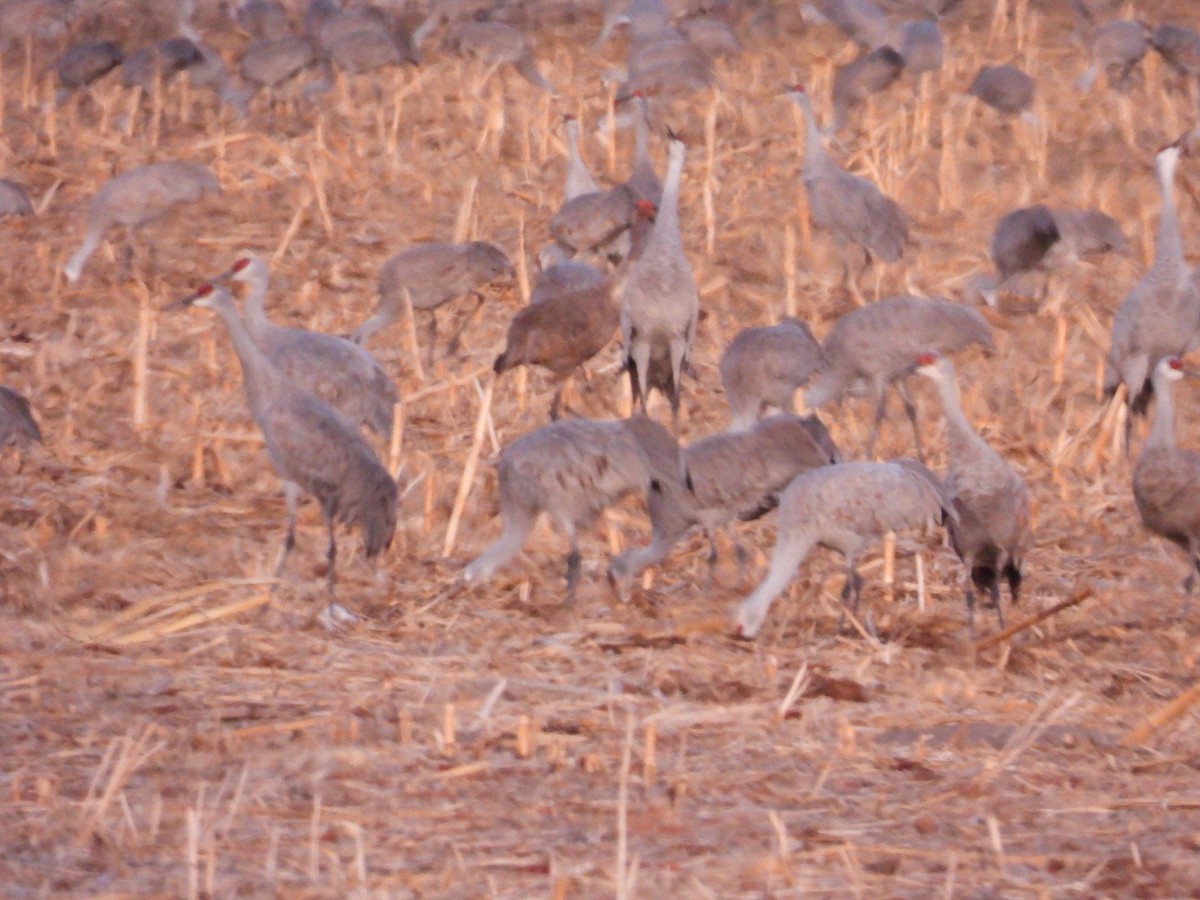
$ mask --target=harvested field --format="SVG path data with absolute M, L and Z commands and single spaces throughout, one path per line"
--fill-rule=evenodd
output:
M 1200 862 L 1200 624 L 1179 618 L 1184 559 L 1139 524 L 1117 409 L 1103 405 L 1098 384 L 1114 309 L 1151 259 L 1157 215 L 1153 152 L 1197 123 L 1187 88 L 1151 53 L 1127 94 L 1072 88 L 1087 59 L 1068 5 L 1055 0 L 967 1 L 943 21 L 949 62 L 918 89 L 905 78 L 852 116 L 833 156 L 879 182 L 911 216 L 915 244 L 898 264 L 869 270 L 860 284 L 868 300 L 905 292 L 961 298 L 968 279 L 985 271 L 993 223 L 1016 205 L 1098 206 L 1121 221 L 1135 251 L 1065 264 L 1037 301 L 1007 295 L 989 316 L 998 348 L 956 359 L 966 414 L 1024 477 L 1034 497 L 1036 532 L 1023 599 L 1008 624 L 1073 600 L 1031 627 L 994 642 L 991 610 L 978 611 L 979 642 L 968 640 L 961 565 L 938 533 L 899 535 L 891 585 L 881 546 L 861 566 L 878 637 L 835 630 L 843 576 L 832 553 L 815 553 L 752 643 L 730 637 L 730 613 L 759 580 L 775 534 L 772 517 L 738 528 L 752 559 L 740 571 L 726 542 L 712 582 L 697 533 L 622 606 L 603 577 L 608 554 L 649 536 L 640 504 L 624 503 L 587 536 L 578 601 L 562 607 L 564 540 L 543 524 L 517 561 L 486 586 L 463 586 L 458 570 L 499 534 L 493 461 L 499 446 L 545 423 L 554 382 L 540 372 L 488 380 L 522 287 L 490 293 L 456 353 L 421 371 L 404 321 L 370 343 L 402 389 L 402 430 L 393 449 L 404 491 L 396 540 L 377 565 L 365 561 L 358 536 L 341 537 L 339 599 L 364 619 L 332 634 L 314 620 L 325 601 L 325 528 L 313 503 L 302 506 L 298 544 L 279 580 L 272 577 L 284 523 L 282 491 L 247 411 L 236 358 L 212 315 L 161 311 L 248 247 L 272 259 L 274 319 L 346 335 L 372 311 L 378 267 L 411 241 L 477 237 L 502 245 L 528 279 L 561 193 L 564 112 L 582 119 L 592 172 L 606 185 L 626 177 L 632 136 L 591 133 L 609 103 L 601 77 L 623 58 L 624 37 L 592 52 L 600 11 L 549 17 L 533 32 L 536 59 L 561 96 L 430 48 L 421 67 L 344 77 L 316 103 L 259 95 L 242 121 L 181 78 L 144 96 L 109 79 L 55 107 L 54 47 L 12 48 L 0 58 L 0 174 L 28 185 L 39 216 L 0 220 L 0 380 L 31 398 L 46 445 L 0 459 L 0 796 L 5 800 L 0 879 L 5 896 L 791 897 L 1198 896 Z M 839 257 L 803 214 L 801 121 L 779 88 L 803 79 L 825 114 L 832 69 L 855 52 L 832 27 L 804 26 L 783 2 L 776 25 L 742 28 L 743 55 L 718 64 L 720 89 L 673 102 L 662 118 L 688 142 L 680 216 L 704 311 L 683 401 L 685 441 L 726 426 L 717 359 L 736 330 L 796 312 L 821 336 L 856 300 L 838 284 Z M 115 231 L 72 286 L 60 270 L 82 237 L 88 199 L 112 173 L 164 158 L 204 162 L 218 175 L 224 194 L 143 229 L 127 274 Z M 1039 79 L 1034 119 L 1005 119 L 961 96 L 978 67 L 1014 61 Z M 570 403 L 586 416 L 615 417 L 628 400 L 614 344 L 596 360 Z M 848 457 L 860 456 L 872 418 L 866 401 L 850 400 L 824 416 Z M 1196 255 L 1200 174 L 1184 156 L 1178 186 L 1186 251 Z M 944 466 L 945 433 L 932 385 L 913 379 L 934 468 Z M 1185 380 L 1177 391 L 1180 443 L 1200 449 L 1200 394 Z M 196 23 L 230 62 L 247 43 L 212 12 Z M 880 457 L 912 453 L 912 437 L 897 405 L 881 436 Z M 1200 24 L 1189 0 L 1127 5 L 1147 18 Z M 456 533 L 447 535 L 465 465 L 479 454 Z M 467 314 L 468 299 L 438 312 L 446 320 Z

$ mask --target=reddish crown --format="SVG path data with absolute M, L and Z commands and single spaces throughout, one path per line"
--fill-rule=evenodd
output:
M 1178 371 L 1182 371 L 1184 367 L 1182 361 L 1178 358 L 1171 358 L 1168 362 L 1169 367 L 1173 369 Z
M 806 90 L 803 84 L 797 83 L 790 88 L 790 91 L 798 93 L 806 93 Z
M 236 273 L 244 270 L 250 265 L 251 259 L 248 257 L 243 257 L 236 261 L 231 268 L 231 271 Z
M 644 217 L 652 217 L 657 213 L 658 207 L 652 201 L 643 198 L 638 200 L 635 205 L 636 211 Z
M 917 366 L 927 366 L 935 364 L 937 361 L 937 356 L 933 353 L 926 352 L 918 355 L 916 360 Z
M 195 293 L 197 297 L 205 297 L 211 295 L 215 289 L 212 283 L 204 283 L 197 289 Z

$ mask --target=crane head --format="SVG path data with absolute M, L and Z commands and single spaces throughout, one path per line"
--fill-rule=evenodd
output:
M 1185 370 L 1182 360 L 1177 357 L 1168 357 L 1161 360 L 1157 367 L 1162 376 L 1169 381 L 1175 381 L 1180 379 L 1187 375 L 1192 374 Z
M 942 365 L 942 358 L 939 354 L 932 352 L 922 352 L 916 356 L 914 368 L 917 373 L 937 380 L 943 376 Z
M 192 294 L 165 307 L 163 311 L 174 311 L 188 308 L 195 305 L 206 306 L 210 305 L 209 301 L 216 292 L 216 286 L 211 282 L 204 282 Z
M 651 220 L 655 218 L 659 207 L 651 201 L 643 198 L 638 200 L 635 205 L 635 211 L 638 218 L 645 220 Z
M 801 83 L 797 83 L 786 87 L 785 86 L 784 93 L 789 94 L 806 94 L 806 87 Z

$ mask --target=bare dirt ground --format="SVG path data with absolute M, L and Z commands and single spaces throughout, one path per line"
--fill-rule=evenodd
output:
M 585 544 L 585 582 L 574 608 L 562 608 L 563 540 L 542 527 L 519 560 L 487 587 L 464 588 L 456 573 L 495 536 L 495 448 L 544 423 L 552 384 L 539 373 L 499 380 L 456 544 L 445 556 L 446 531 L 492 364 L 521 291 L 498 291 L 465 333 L 464 350 L 419 379 L 403 322 L 371 344 L 403 389 L 403 518 L 394 544 L 377 568 L 363 560 L 357 538 L 342 538 L 341 601 L 365 618 L 337 635 L 322 629 L 324 533 L 316 508 L 303 508 L 299 545 L 280 581 L 271 578 L 284 520 L 281 490 L 245 408 L 238 368 L 219 324 L 206 314 L 159 311 L 246 246 L 274 256 L 274 317 L 344 334 L 372 310 L 375 274 L 388 255 L 416 240 L 473 235 L 530 255 L 543 240 L 562 185 L 562 113 L 578 113 L 590 130 L 607 106 L 601 78 L 623 46 L 589 53 L 599 16 L 547 23 L 536 32 L 537 61 L 563 94 L 554 100 L 507 72 L 481 84 L 482 67 L 432 50 L 422 68 L 342 81 L 316 106 L 258 98 L 244 123 L 181 82 L 137 98 L 110 80 L 51 113 L 52 78 L 15 49 L 4 57 L 0 173 L 24 181 L 44 207 L 38 218 L 0 223 L 0 380 L 30 395 L 46 435 L 45 450 L 4 459 L 0 508 L 0 810 L 0 894 L 21 895 L 540 896 L 1195 896 L 1200 885 L 1200 720 L 1195 711 L 1129 735 L 1200 679 L 1196 617 L 1179 622 L 1183 559 L 1141 529 L 1129 490 L 1131 472 L 1097 388 L 1113 310 L 1150 258 L 1157 212 L 1153 151 L 1196 123 L 1188 93 L 1157 59 L 1148 59 L 1128 96 L 1071 88 L 1087 61 L 1065 4 L 1031 2 L 1002 17 L 972 0 L 944 23 L 951 59 L 919 92 L 905 81 L 871 104 L 833 150 L 846 165 L 877 178 L 911 214 L 916 242 L 902 262 L 862 281 L 868 298 L 907 291 L 955 297 L 987 265 L 986 244 L 996 218 L 1024 202 L 1099 206 L 1122 221 L 1135 252 L 1065 265 L 1038 302 L 1008 297 L 991 317 L 998 350 L 958 359 L 967 415 L 1025 476 L 1036 501 L 1036 544 L 1027 561 L 1027 597 L 1010 622 L 1084 593 L 1083 601 L 1005 642 L 978 648 L 967 639 L 960 566 L 939 535 L 901 534 L 890 600 L 878 549 L 862 567 L 880 640 L 836 632 L 838 561 L 816 553 L 752 644 L 729 637 L 728 616 L 760 574 L 775 533 L 771 518 L 741 531 L 753 559 L 739 572 L 727 547 L 711 584 L 698 535 L 623 606 L 602 577 L 610 546 L 645 540 L 649 528 L 637 503 L 620 507 Z M 801 77 L 825 108 L 831 68 L 854 53 L 831 28 L 801 28 L 786 14 L 775 28 L 744 29 L 745 54 L 719 66 L 721 90 L 674 103 L 665 118 L 689 143 L 681 213 L 705 313 L 685 401 L 685 440 L 722 429 L 726 417 L 716 366 L 721 348 L 741 326 L 776 321 L 790 301 L 820 336 L 855 301 L 837 285 L 837 260 L 804 223 L 799 121 L 778 88 Z M 57 273 L 81 236 L 87 200 L 105 177 L 136 164 L 175 157 L 212 165 L 225 195 L 145 230 L 129 277 L 120 272 L 117 234 L 71 287 Z M 1011 61 L 1038 77 L 1037 121 L 1004 120 L 960 95 L 981 63 Z M 614 416 L 624 395 L 610 347 L 572 402 L 587 415 Z M 826 415 L 847 456 L 861 455 L 871 411 L 855 400 Z M 588 137 L 591 166 L 606 181 L 625 177 L 630 137 Z M 1179 168 L 1186 248 L 1194 253 L 1199 178 L 1189 158 Z M 1200 399 L 1187 381 L 1178 389 L 1181 442 L 1200 448 Z M 935 467 L 943 464 L 944 432 L 931 388 L 916 384 Z M 883 456 L 913 452 L 903 418 L 884 427 Z M 1150 19 L 1196 17 L 1188 0 L 1136 5 Z M 232 59 L 245 39 L 228 33 L 215 42 Z

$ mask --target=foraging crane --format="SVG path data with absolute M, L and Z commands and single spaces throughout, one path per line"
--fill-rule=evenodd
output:
M 982 67 L 969 87 L 967 93 L 974 96 L 986 105 L 1002 113 L 1015 115 L 1025 112 L 1032 106 L 1035 94 L 1035 82 L 1029 75 L 1014 66 L 1003 65 Z
M 995 608 L 1000 629 L 1005 628 L 998 584 L 1002 576 L 1008 581 L 1012 605 L 1018 605 L 1022 561 L 1030 540 L 1030 494 L 1022 480 L 1003 459 L 972 427 L 962 410 L 952 364 L 938 354 L 924 353 L 917 357 L 917 372 L 933 381 L 937 388 L 947 424 L 948 464 L 943 483 L 959 517 L 949 525 L 951 544 L 964 565 L 971 584 L 966 593 L 970 633 L 974 637 L 974 609 L 977 592 L 987 592 Z
M 243 324 L 231 294 L 223 288 L 206 282 L 192 295 L 171 306 L 178 308 L 195 305 L 212 310 L 223 320 L 242 368 L 249 412 L 263 434 L 270 460 L 284 482 L 287 513 L 287 529 L 279 566 L 280 570 L 295 543 L 296 507 L 302 491 L 316 498 L 328 531 L 327 570 L 328 606 L 325 615 L 332 623 L 347 615 L 335 602 L 336 561 L 337 557 L 336 525 L 340 523 L 361 531 L 367 558 L 374 558 L 391 544 L 397 520 L 397 486 L 356 426 L 318 397 L 302 388 L 270 361 Z
M 90 41 L 73 46 L 60 56 L 55 65 L 55 71 L 61 87 L 57 95 L 58 102 L 63 102 L 72 91 L 89 85 L 120 65 L 124 59 L 124 54 L 118 45 L 110 41 Z
M 744 329 L 733 338 L 721 357 L 719 368 L 727 402 L 731 412 L 730 431 L 742 431 L 750 428 L 759 420 L 764 408 L 773 408 L 781 412 L 794 413 L 793 395 L 824 363 L 824 352 L 805 323 L 789 317 L 773 326 L 757 326 Z
M 522 365 L 536 365 L 547 369 L 559 379 L 550 409 L 550 420 L 558 420 L 563 392 L 570 375 L 607 346 L 619 325 L 619 308 L 614 299 L 612 281 L 597 270 L 579 263 L 568 262 L 550 268 L 543 272 L 527 306 L 517 312 L 509 323 L 504 351 L 494 360 L 494 371 L 498 375 Z M 550 285 L 560 281 L 565 287 L 556 291 Z M 568 269 L 564 274 L 557 269 Z
M 1183 77 L 1200 75 L 1200 34 L 1189 28 L 1164 23 L 1157 26 L 1150 35 L 1150 45 L 1177 74 Z
M 199 46 L 189 38 L 176 36 L 142 48 L 126 57 L 121 66 L 121 83 L 126 88 L 139 87 L 148 92 L 152 90 L 157 80 L 167 81 L 180 72 L 205 64 L 205 55 Z
M 1118 221 L 1098 209 L 1056 208 L 1052 212 L 1059 235 L 1059 240 L 1053 249 L 1054 254 L 1075 258 L 1111 252 L 1126 255 L 1131 249 Z
M 1157 363 L 1153 376 L 1156 407 L 1152 429 L 1140 453 L 1133 475 L 1133 493 L 1142 522 L 1148 530 L 1178 546 L 1187 553 L 1190 571 L 1183 586 L 1189 598 L 1200 572 L 1200 454 L 1178 446 L 1175 439 L 1173 385 L 1185 375 L 1182 363 L 1178 357 L 1165 357 Z M 1186 614 L 1188 603 L 1186 599 L 1179 618 Z
M 89 207 L 87 230 L 83 242 L 64 267 L 63 271 L 69 283 L 78 281 L 84 265 L 99 245 L 105 233 L 114 225 L 124 225 L 128 235 L 143 225 L 164 215 L 177 206 L 197 201 L 206 193 L 220 194 L 220 186 L 214 174 L 205 166 L 192 162 L 169 161 L 138 166 L 108 180 L 95 195 Z
M 932 520 L 941 524 L 958 516 L 945 489 L 933 472 L 912 460 L 900 459 L 889 462 L 852 462 L 815 468 L 796 477 L 780 497 L 776 543 L 766 578 L 737 608 L 734 623 L 739 636 L 748 639 L 756 637 L 775 598 L 783 591 L 813 547 L 824 546 L 843 555 L 847 577 L 841 596 L 843 605 L 851 598 L 856 613 L 861 599 L 862 578 L 857 571 L 857 561 L 868 544 L 889 532 L 918 527 Z
M 717 560 L 715 533 L 735 518 L 751 522 L 777 507 L 779 494 L 796 476 L 811 469 L 833 463 L 838 455 L 823 424 L 814 416 L 804 418 L 785 414 L 763 419 L 747 431 L 722 433 L 696 440 L 682 451 L 684 478 L 683 486 L 671 482 L 647 498 L 654 536 L 650 545 L 625 551 L 612 561 L 608 574 L 623 597 L 641 570 L 664 561 L 674 545 L 695 525 L 703 528 L 710 544 L 709 561 L 710 574 Z M 739 560 L 744 551 L 738 546 Z
M 997 293 L 1018 276 L 1039 268 L 1061 236 L 1053 212 L 1044 204 L 1019 208 L 1008 213 L 998 221 L 991 239 L 990 252 L 997 271 L 995 277 L 981 277 L 977 286 L 988 305 L 994 308 L 997 304 Z
M 319 397 L 352 422 L 365 425 L 385 439 L 391 435 L 395 405 L 399 398 L 396 386 L 381 366 L 362 346 L 342 337 L 276 324 L 267 317 L 263 304 L 269 285 L 269 272 L 266 261 L 256 255 L 247 253 L 241 256 L 224 276 L 247 285 L 248 291 L 244 302 L 243 321 L 252 338 L 271 362 L 301 387 Z
M 265 88 L 274 89 L 309 69 L 317 70 L 320 74 L 302 90 L 305 95 L 319 93 L 327 87 L 329 82 L 328 61 L 323 58 L 312 41 L 303 36 L 290 35 L 280 38 L 256 41 L 245 49 L 239 63 L 239 69 L 242 80 L 246 83 L 250 96 Z
M 808 17 L 820 22 L 829 22 L 839 29 L 846 37 L 867 49 L 873 49 L 887 44 L 891 36 L 891 27 L 885 12 L 872 0 L 814 0 L 815 6 L 804 5 Z
M 11 45 L 27 39 L 46 41 L 56 40 L 66 33 L 72 10 L 68 0 L 0 0 L 0 51 Z
M 831 232 L 843 253 L 846 242 L 862 247 L 868 261 L 872 255 L 890 263 L 899 259 L 908 240 L 907 218 L 897 203 L 882 193 L 876 185 L 839 167 L 828 154 L 821 137 L 809 96 L 802 85 L 797 85 L 786 93 L 802 110 L 806 125 L 806 142 L 802 176 L 807 192 L 810 218 L 815 226 Z M 849 265 L 843 256 L 844 280 L 849 280 Z
M 315 30 L 316 42 L 341 70 L 351 73 L 365 72 L 388 66 L 398 66 L 404 63 L 419 65 L 420 58 L 409 34 L 395 23 L 389 15 L 376 5 L 330 12 Z
M 231 12 L 234 21 L 253 41 L 274 40 L 292 35 L 292 26 L 286 9 L 279 0 L 240 0 Z
M 1068 0 L 1090 34 L 1088 40 L 1091 63 L 1077 81 L 1077 88 L 1084 92 L 1089 91 L 1101 71 L 1105 72 L 1109 85 L 1123 92 L 1128 89 L 1132 71 L 1144 57 L 1150 48 L 1151 29 L 1142 22 L 1134 20 L 1114 20 L 1097 26 L 1095 15 L 1082 0 Z
M 573 256 L 589 259 L 618 261 L 627 255 L 629 240 L 627 233 L 635 219 L 636 203 L 633 192 L 626 184 L 618 184 L 611 188 L 582 194 L 566 200 L 550 220 L 550 232 L 555 241 Z
M 642 415 L 623 420 L 599 421 L 580 419 L 560 420 L 525 435 L 505 447 L 497 464 L 503 533 L 488 549 L 464 568 L 463 577 L 466 582 L 485 581 L 519 552 L 541 512 L 546 512 L 566 535 L 570 545 L 566 570 L 567 603 L 574 599 L 581 566 L 577 532 L 608 506 L 629 494 L 662 491 L 665 485 L 681 479 L 678 445 L 667 429 Z
M 905 386 L 905 380 L 912 372 L 916 355 L 922 352 L 936 352 L 945 356 L 977 344 L 989 350 L 994 349 L 990 326 L 977 310 L 944 299 L 900 296 L 885 299 L 853 310 L 840 317 L 822 343 L 826 363 L 812 381 L 804 396 L 807 407 L 813 409 L 838 400 L 848 392 L 855 395 L 867 394 L 874 401 L 875 411 L 866 454 L 872 457 L 880 425 L 884 415 L 887 386 L 894 386 L 901 397 L 913 430 L 918 456 L 924 458 L 915 408 Z
M 832 93 L 834 111 L 832 129 L 836 133 L 843 127 L 850 111 L 865 102 L 871 95 L 885 90 L 899 78 L 905 67 L 905 58 L 896 50 L 887 45 L 865 52 L 847 64 L 838 68 L 834 75 Z
M 455 25 L 447 41 L 448 48 L 461 55 L 477 58 L 490 65 L 484 80 L 502 66 L 511 65 L 524 80 L 548 94 L 556 95 L 553 85 L 538 71 L 533 55 L 533 49 L 528 37 L 516 28 L 499 21 L 470 21 Z
M 437 333 L 436 308 L 467 293 L 476 295 L 478 309 L 484 301 L 481 288 L 497 282 L 510 283 L 515 276 L 515 268 L 500 248 L 487 242 L 475 241 L 461 244 L 435 242 L 416 244 L 391 256 L 381 267 L 378 283 L 378 300 L 374 313 L 353 332 L 350 339 L 361 344 L 368 337 L 392 323 L 404 308 L 407 291 L 414 312 L 427 315 L 426 365 L 432 366 Z M 451 350 L 470 317 L 468 315 L 451 342 Z
M 0 385 L 0 448 L 12 446 L 21 447 L 33 442 L 42 443 L 42 436 L 27 399 L 22 395 L 13 389 Z
M 656 388 L 667 396 L 677 429 L 682 374 L 692 347 L 699 313 L 699 299 L 691 266 L 683 247 L 679 224 L 678 197 L 686 149 L 680 140 L 671 139 L 668 150 L 668 165 L 662 201 L 653 227 L 639 256 L 629 265 L 621 289 L 621 308 L 620 319 L 622 350 L 635 404 L 639 403 L 645 413 L 649 389 Z
M 16 182 L 6 179 L 0 179 L 0 219 L 9 216 L 24 216 L 33 214 L 34 210 L 28 194 L 24 187 Z
M 1125 424 L 1126 453 L 1129 447 L 1133 415 L 1145 413 L 1154 390 L 1151 377 L 1161 358 L 1182 355 L 1195 347 L 1200 339 L 1200 290 L 1191 282 L 1189 269 L 1184 256 L 1174 193 L 1175 172 L 1186 135 L 1157 152 L 1155 164 L 1161 206 L 1153 264 L 1121 302 L 1114 316 L 1103 384 L 1105 396 L 1111 398 L 1122 383 L 1126 388 L 1127 417 Z

